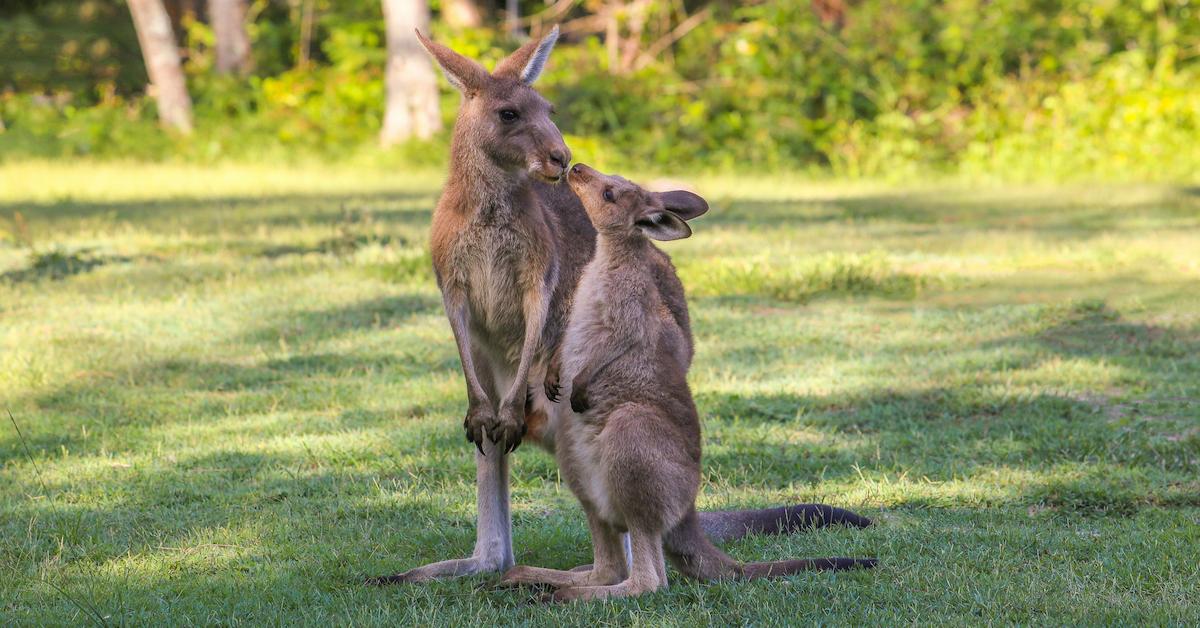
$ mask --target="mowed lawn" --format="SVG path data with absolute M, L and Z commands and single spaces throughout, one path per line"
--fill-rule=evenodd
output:
M 879 523 L 870 530 L 835 529 L 733 542 L 725 550 L 744 560 L 831 555 L 880 557 L 876 571 L 803 575 L 773 582 L 696 584 L 671 571 L 671 589 L 635 600 L 544 608 L 532 592 L 496 589 L 494 575 L 420 586 L 365 588 L 361 579 L 471 552 L 474 538 L 473 450 L 460 433 L 465 397 L 456 354 L 428 263 L 427 231 L 441 173 L 33 164 L 0 167 L 0 624 L 443 624 L 648 625 L 848 623 L 1200 623 L 1200 188 L 1161 186 L 1023 188 L 802 183 L 779 179 L 692 179 L 714 206 L 689 240 L 668 244 L 689 293 L 698 349 L 690 380 L 706 426 L 702 508 L 725 509 L 819 501 L 859 510 Z M 564 568 L 591 561 L 584 518 L 548 455 L 526 445 L 514 455 L 513 506 L 518 562 Z

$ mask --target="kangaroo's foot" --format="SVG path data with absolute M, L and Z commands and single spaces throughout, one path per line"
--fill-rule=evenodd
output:
M 508 587 L 524 585 L 549 585 L 555 587 L 566 587 L 585 586 L 594 584 L 591 580 L 593 574 L 592 570 L 582 571 L 567 571 L 519 565 L 506 572 L 501 580 L 499 585 Z
M 499 583 L 503 586 L 513 586 L 525 584 L 540 585 L 549 585 L 555 587 L 572 587 L 610 585 L 619 583 L 625 577 L 619 571 L 611 569 L 605 570 L 593 569 L 591 565 L 586 565 L 566 571 L 526 566 L 517 566 L 507 572 Z
M 469 557 L 471 558 L 453 559 L 432 563 L 403 572 L 390 575 L 370 578 L 365 582 L 370 585 L 379 586 L 406 583 L 427 582 L 432 580 L 453 578 L 485 573 L 494 573 L 503 572 L 508 566 L 502 558 Z
M 602 586 L 582 586 L 562 588 L 554 592 L 547 601 L 553 603 L 557 603 L 581 600 L 600 600 L 624 597 L 631 597 L 654 591 L 660 588 L 658 582 L 641 580 L 631 578 L 617 584 Z

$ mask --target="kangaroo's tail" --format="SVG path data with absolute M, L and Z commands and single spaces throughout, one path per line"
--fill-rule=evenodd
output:
M 698 512 L 700 526 L 709 538 L 718 542 L 737 539 L 750 534 L 779 534 L 834 525 L 847 525 L 862 528 L 872 525 L 871 520 L 847 510 L 822 504 L 799 504 L 795 505 L 756 510 L 709 512 Z
M 807 570 L 841 570 L 859 567 L 870 568 L 876 565 L 876 559 L 834 558 L 799 559 L 743 564 L 739 563 L 716 547 L 705 534 L 697 515 L 694 511 L 664 536 L 664 550 L 670 562 L 686 576 L 701 580 L 712 580 L 729 578 L 750 579 L 780 577 Z

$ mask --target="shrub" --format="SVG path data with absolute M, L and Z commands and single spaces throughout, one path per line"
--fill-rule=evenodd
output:
M 675 45 L 674 54 L 626 75 L 612 75 L 603 43 L 594 37 L 561 45 L 540 86 L 559 107 L 559 123 L 578 156 L 608 168 L 775 170 L 820 170 L 840 175 L 900 178 L 933 173 L 1032 179 L 1095 177 L 1130 179 L 1191 179 L 1200 168 L 1200 153 L 1192 149 L 1200 126 L 1200 21 L 1187 0 L 1147 0 L 1137 3 L 1085 0 L 866 0 L 851 4 L 843 22 L 823 22 L 807 0 L 745 4 L 713 3 L 714 15 Z M 138 93 L 141 75 L 123 69 L 90 89 L 79 89 L 77 79 L 36 80 L 29 69 L 1 73 L 0 115 L 8 127 L 0 144 L 0 158 L 31 155 L 211 159 L 313 159 L 432 164 L 445 160 L 448 135 L 383 153 L 373 146 L 382 119 L 384 42 L 377 2 L 321 2 L 311 63 L 296 63 L 294 26 L 282 3 L 265 3 L 253 30 L 259 73 L 246 81 L 211 74 L 211 33 L 199 22 L 187 22 L 187 68 L 196 111 L 198 133 L 188 139 L 170 138 L 155 129 L 153 105 Z M 493 30 L 438 34 L 453 47 L 490 65 L 514 45 Z M 15 20 L 0 29 L 0 41 L 23 42 L 73 14 L 52 1 L 39 14 L 45 20 Z M 123 41 L 129 30 L 112 1 L 91 0 L 104 24 L 114 23 L 111 41 Z M 443 108 L 448 128 L 459 97 L 444 85 Z M 73 76 L 97 74 L 80 68 Z

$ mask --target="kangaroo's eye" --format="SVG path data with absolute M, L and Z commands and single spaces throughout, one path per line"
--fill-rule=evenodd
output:
M 614 202 L 615 198 L 614 194 L 611 188 L 606 188 L 603 192 L 603 199 L 609 202 Z
M 503 122 L 510 123 L 515 121 L 519 119 L 519 115 L 517 111 L 509 109 L 503 109 L 498 112 L 499 117 Z

